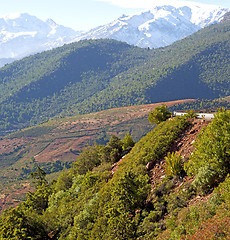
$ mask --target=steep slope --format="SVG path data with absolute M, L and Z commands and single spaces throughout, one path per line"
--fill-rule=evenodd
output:
M 166 46 L 191 34 L 211 24 L 220 22 L 223 18 L 224 14 L 230 10 L 217 6 L 181 1 L 159 1 L 161 2 L 153 3 L 153 9 L 130 16 L 123 16 L 106 25 L 100 26 L 85 33 L 77 38 L 75 40 L 90 39 L 108 38 L 126 42 L 129 44 L 135 45 L 141 47 L 157 48 Z
M 131 134 L 134 140 L 137 141 L 154 127 L 147 120 L 149 112 L 153 110 L 157 106 L 164 104 L 169 107 L 179 103 L 189 102 L 194 100 L 181 100 L 178 101 L 154 104 L 114 109 L 99 112 L 86 115 L 77 116 L 50 121 L 36 126 L 13 133 L 0 139 L 0 166 L 1 170 L 0 175 L 0 212 L 11 206 L 16 206 L 21 200 L 25 198 L 25 194 L 29 187 L 29 173 L 36 170 L 38 165 L 44 169 L 47 173 L 56 176 L 64 168 L 69 168 L 71 162 L 75 161 L 78 156 L 84 147 L 90 145 L 107 143 L 112 134 L 122 138 L 127 133 Z
M 188 162 L 191 155 L 195 149 L 194 144 L 195 141 L 197 140 L 198 136 L 205 127 L 207 127 L 211 120 L 192 119 L 191 122 L 190 126 L 177 138 L 167 151 L 171 152 L 175 152 L 177 151 L 183 158 L 183 162 Z M 166 174 L 165 170 L 166 164 L 164 157 L 156 161 L 152 161 L 147 164 L 148 168 L 148 174 L 150 178 L 151 185 L 153 189 L 156 189 L 159 184 L 163 182 L 161 181 L 165 178 Z
M 230 132 L 230 111 L 220 110 L 209 124 L 194 119 L 192 113 L 179 117 L 172 118 L 160 123 L 137 143 L 132 147 L 131 151 L 122 158 L 115 174 L 111 175 L 111 165 L 114 161 L 114 153 L 118 153 L 125 144 L 115 137 L 105 146 L 95 146 L 85 149 L 70 169 L 64 172 L 50 185 L 45 178 L 44 172 L 39 167 L 33 175 L 36 191 L 28 193 L 26 201 L 16 208 L 5 211 L 0 218 L 0 237 L 8 239 L 18 238 L 51 239 L 158 239 L 228 239 L 230 235 L 230 208 L 229 204 L 230 198 L 229 156 Z M 186 149 L 185 145 L 191 142 L 204 125 L 205 127 L 194 144 L 195 150 L 188 146 L 193 152 L 184 158 L 173 151 Z M 152 173 L 150 177 L 146 164 L 151 161 L 152 165 L 162 162 L 164 174 L 158 174 L 159 168 L 151 169 Z M 149 180 L 154 174 L 156 175 L 151 185 Z
M 116 137 L 106 146 L 87 148 L 73 165 L 71 169 L 62 173 L 57 180 L 52 182 L 51 187 L 47 182 L 42 171 L 38 169 L 35 174 L 40 174 L 36 182 L 36 191 L 28 194 L 26 202 L 21 204 L 15 209 L 10 209 L 2 214 L 0 221 L 0 237 L 12 239 L 22 235 L 27 238 L 42 239 L 159 239 L 228 239 L 230 232 L 229 195 L 230 191 L 229 162 L 230 111 L 221 110 L 209 124 L 194 119 L 191 114 L 181 117 L 172 118 L 160 124 L 133 146 L 131 151 L 123 157 L 115 174 L 111 174 L 111 168 L 112 158 L 104 155 L 104 150 L 118 151 L 122 144 Z M 149 179 L 149 173 L 146 164 L 150 161 L 155 164 L 165 159 L 166 163 L 164 168 L 165 174 L 156 176 L 151 187 Z M 194 145 L 195 149 L 188 159 L 170 152 L 176 150 L 184 150 L 186 144 L 191 142 L 190 135 L 194 136 L 206 124 Z M 86 171 L 80 172 L 80 167 L 84 167 Z M 93 162 L 93 166 L 85 165 Z M 156 168 L 154 173 L 158 173 Z
M 0 18 L 0 67 L 3 66 L 3 63 L 9 63 L 13 61 L 10 59 L 21 59 L 21 58 L 35 53 L 40 52 L 51 49 L 55 47 L 61 46 L 65 43 L 70 41 L 81 33 L 77 32 L 69 28 L 56 24 L 53 20 L 49 19 L 45 22 L 37 18 L 26 13 L 16 14 L 7 16 Z
M 203 29 L 189 37 L 177 42 L 170 46 L 154 50 L 143 49 L 113 40 L 94 40 L 82 41 L 29 57 L 0 69 L 0 103 L 1 129 L 6 130 L 11 130 L 38 123 L 53 117 L 59 117 L 81 113 L 87 113 L 115 107 L 127 106 L 188 98 L 214 98 L 229 95 L 229 81 L 230 71 L 228 62 L 230 55 L 229 46 L 230 22 L 226 21 Z

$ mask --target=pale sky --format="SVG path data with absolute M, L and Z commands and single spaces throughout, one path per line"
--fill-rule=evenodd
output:
M 0 17 L 10 14 L 15 13 L 28 13 L 37 17 L 43 20 L 50 18 L 54 20 L 58 24 L 70 27 L 76 30 L 88 30 L 95 27 L 111 22 L 119 17 L 124 14 L 133 14 L 146 9 L 150 9 L 152 5 L 156 4 L 156 1 L 162 1 L 160 0 L 0 0 Z M 207 4 L 217 5 L 225 7 L 230 9 L 230 0 L 196 0 L 196 2 Z

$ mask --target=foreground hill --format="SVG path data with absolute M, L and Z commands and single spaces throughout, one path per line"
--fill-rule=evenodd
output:
M 112 40 L 96 40 L 82 41 L 26 58 L 22 60 L 6 66 L 0 70 L 0 126 L 3 131 L 12 130 L 39 123 L 53 117 L 60 117 L 98 111 L 116 107 L 127 106 L 190 98 L 212 98 L 229 95 L 230 87 L 229 66 L 228 62 L 230 51 L 229 35 L 230 31 L 230 21 L 227 20 L 219 24 L 208 27 L 183 40 L 165 48 L 154 50 L 143 49 Z
M 90 114 L 54 120 L 29 128 L 8 135 L 0 139 L 0 165 L 1 169 L 0 176 L 0 210 L 4 210 L 10 206 L 15 206 L 25 197 L 25 193 L 31 188 L 29 184 L 30 180 L 29 176 L 30 172 L 36 171 L 37 166 L 42 167 L 51 178 L 58 175 L 63 168 L 69 168 L 72 162 L 75 161 L 82 149 L 88 145 L 101 144 L 107 143 L 113 134 L 122 138 L 128 133 L 132 135 L 133 139 L 137 141 L 154 127 L 147 121 L 148 113 L 163 103 L 147 105 L 113 109 Z M 181 101 L 168 102 L 164 103 L 169 107 L 181 103 L 189 102 L 194 100 L 179 100 Z
M 36 192 L 29 192 L 26 202 L 22 203 L 15 209 L 10 209 L 4 212 L 0 219 L 0 237 L 4 239 L 22 238 L 29 239 L 139 239 L 228 239 L 230 231 L 230 217 L 229 212 L 230 190 L 229 167 L 230 111 L 221 110 L 216 115 L 213 121 L 196 120 L 191 112 L 185 116 L 173 118 L 161 123 L 133 146 L 132 150 L 118 161 L 115 173 L 111 170 L 111 166 L 114 162 L 114 156 L 119 153 L 124 146 L 125 141 L 120 141 L 117 137 L 113 137 L 106 146 L 95 146 L 85 149 L 71 169 L 61 174 L 57 180 L 50 185 L 46 181 L 44 172 L 39 167 L 33 175 Z M 194 146 L 189 146 L 197 139 Z

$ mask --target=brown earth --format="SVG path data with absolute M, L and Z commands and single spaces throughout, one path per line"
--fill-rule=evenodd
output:
M 204 128 L 211 122 L 206 120 L 200 119 L 193 119 L 189 121 L 191 122 L 191 124 L 173 144 L 170 148 L 168 152 L 172 152 L 171 153 L 176 151 L 183 157 L 183 161 L 186 162 L 188 161 L 190 156 L 195 149 L 193 145 L 193 144 L 197 138 L 198 135 L 201 131 Z M 164 156 L 163 158 L 158 160 L 157 162 L 151 163 L 148 165 L 152 166 L 149 170 L 150 181 L 152 186 L 153 191 L 157 185 L 166 177 L 165 168 L 165 161 Z M 182 185 L 185 181 L 186 182 L 190 181 L 189 177 L 185 177 L 182 182 L 178 180 L 178 184 Z
M 183 163 L 188 162 L 190 156 L 195 149 L 193 145 L 199 134 L 202 130 L 203 129 L 204 130 L 211 121 L 212 120 L 194 119 L 193 119 L 190 126 L 174 143 L 170 148 L 168 152 L 173 152 L 177 151 L 183 158 Z M 158 184 L 162 183 L 164 179 L 166 176 L 165 169 L 166 163 L 164 158 L 161 158 L 150 170 L 149 168 L 149 172 L 150 182 L 152 187 L 151 191 L 154 191 Z M 194 178 L 187 176 L 182 179 L 179 179 L 175 182 L 175 186 L 174 190 L 175 192 L 179 191 L 180 187 L 191 183 L 194 179 Z M 189 201 L 188 205 L 195 205 L 200 202 L 206 202 L 210 198 L 212 194 L 204 196 L 199 196 L 199 195 Z
M 9 187 L 11 188 L 6 188 L 3 194 L 0 194 L 0 212 L 1 212 L 10 207 L 14 207 L 18 205 L 24 198 L 22 195 L 26 195 L 29 191 L 33 191 L 35 189 L 29 185 L 31 184 L 27 183 L 22 183 L 22 184 L 19 189 L 15 184 L 11 186 Z
M 46 123 L 11 134 L 0 139 L 0 165 L 1 169 L 0 176 L 0 209 L 4 209 L 8 207 L 17 205 L 20 200 L 30 188 L 24 186 L 29 184 L 29 180 L 22 177 L 22 168 L 31 168 L 36 163 L 45 163 L 54 162 L 58 160 L 62 162 L 75 161 L 82 148 L 86 146 L 91 145 L 98 139 L 106 137 L 107 139 L 113 134 L 122 137 L 128 132 L 132 135 L 136 142 L 145 134 L 153 128 L 147 120 L 148 114 L 157 106 L 164 104 L 168 107 L 180 103 L 196 101 L 192 99 L 186 100 L 182 100 L 144 105 L 120 108 L 112 109 L 86 115 L 50 121 Z
M 193 145 L 193 144 L 197 138 L 202 129 L 204 129 L 211 121 L 212 120 L 194 119 L 190 119 L 190 124 L 189 128 L 184 131 L 181 135 L 173 144 L 168 151 L 169 152 L 171 153 L 176 151 L 183 157 L 183 161 L 186 162 L 188 161 L 190 156 L 195 149 Z M 166 176 L 165 169 L 166 164 L 165 161 L 164 157 L 157 161 L 149 162 L 146 166 L 150 180 L 151 185 L 152 187 L 152 191 L 163 181 Z M 120 163 L 122 162 L 125 157 L 125 155 L 122 159 L 113 165 L 111 171 L 112 175 L 116 172 L 118 168 Z M 178 187 L 182 185 L 186 182 L 190 182 L 194 179 L 188 178 L 190 177 L 185 177 L 182 182 L 181 180 L 176 183 Z M 203 198 L 199 196 L 193 201 L 199 200 L 203 200 Z M 167 155 L 166 153 L 165 156 Z
M 187 100 L 183 100 L 136 106 L 112 109 L 78 117 L 74 117 L 58 121 L 48 122 L 47 124 L 43 124 L 40 128 L 44 128 L 52 126 L 52 130 L 41 134 L 39 134 L 40 129 L 39 128 L 33 137 L 33 133 L 27 136 L 30 129 L 23 130 L 0 139 L 0 160 L 9 154 L 17 152 L 20 154 L 22 150 L 27 152 L 27 159 L 33 157 L 34 157 L 36 162 L 46 162 L 59 160 L 66 161 L 71 158 L 75 158 L 75 155 L 69 150 L 72 149 L 77 152 L 87 145 L 92 144 L 97 139 L 99 131 L 105 130 L 107 135 L 115 134 L 120 135 L 124 134 L 125 130 L 127 129 L 135 131 L 135 127 L 139 131 L 138 127 L 144 128 L 146 124 L 146 128 L 150 130 L 151 126 L 147 120 L 148 114 L 157 106 L 164 104 L 169 107 L 178 103 L 188 102 L 193 100 L 189 99 Z M 137 140 L 142 136 L 135 136 L 135 132 L 131 135 Z M 126 125 L 126 129 L 120 129 L 119 126 L 123 124 Z M 133 124 L 134 120 L 142 120 L 140 122 Z M 19 160 L 24 161 L 23 155 Z M 142 123 L 143 117 L 146 120 Z M 133 129 L 129 129 L 130 125 Z

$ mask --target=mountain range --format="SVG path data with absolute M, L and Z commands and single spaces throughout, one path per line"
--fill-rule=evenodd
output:
M 124 15 L 110 23 L 98 27 L 87 32 L 78 31 L 56 24 L 53 20 L 49 19 L 45 22 L 37 18 L 26 13 L 10 15 L 0 18 L 0 67 L 5 64 L 29 55 L 61 46 L 66 43 L 77 41 L 84 39 L 91 39 L 108 38 L 126 42 L 126 43 L 141 47 L 156 48 L 166 46 L 195 32 L 211 24 L 220 22 L 223 18 L 224 14 L 230 10 L 228 9 L 210 5 L 206 5 L 184 2 L 171 1 L 169 4 L 164 1 L 153 6 L 151 10 L 145 11 L 129 16 Z
M 21 14 L 14 14 L 6 16 L 0 19 L 0 65 L 29 55 L 51 49 L 56 47 L 61 46 L 65 43 L 70 41 L 82 32 L 78 32 L 71 29 L 57 24 L 51 19 L 49 19 L 45 22 L 37 18 L 26 13 Z
M 229 66 L 230 50 L 230 12 L 219 19 L 217 24 L 213 21 L 193 34 L 164 47 L 152 49 L 140 47 L 112 39 L 104 39 L 76 40 L 73 31 L 74 41 L 69 44 L 31 55 L 0 68 L 0 239 L 166 239 L 229 239 L 230 225 L 230 176 L 229 151 L 230 127 L 230 111 L 220 109 L 213 120 L 197 119 L 193 111 L 180 117 L 172 117 L 170 112 L 174 110 L 206 109 L 228 108 L 230 104 L 230 97 L 220 98 L 230 95 L 230 70 Z M 59 26 L 49 20 L 46 34 L 50 35 L 58 33 Z M 35 30 L 22 35 L 37 38 L 39 24 Z M 159 118 L 157 127 L 153 122 L 148 116 Z M 166 114 L 169 119 L 163 122 L 161 116 Z M 60 37 L 60 46 L 65 41 Z
M 111 108 L 144 104 L 190 98 L 203 98 L 212 99 L 230 95 L 230 74 L 229 69 L 230 47 L 229 42 L 230 22 L 227 17 L 222 23 L 211 25 L 167 47 L 155 49 L 140 48 L 126 43 L 108 39 L 90 40 L 83 40 L 24 58 L 0 69 L 0 128 L 3 134 L 9 131 L 29 126 L 54 118 L 98 111 Z
M 227 9 L 212 5 L 206 5 L 198 3 L 181 1 L 171 1 L 170 2 L 164 0 L 153 4 L 152 9 L 128 16 L 124 15 L 110 23 L 96 28 L 76 38 L 76 40 L 83 39 L 111 38 L 116 40 L 123 41 L 136 46 L 142 47 L 157 48 L 166 46 L 195 32 L 211 24 L 220 22 L 224 15 L 230 9 Z

